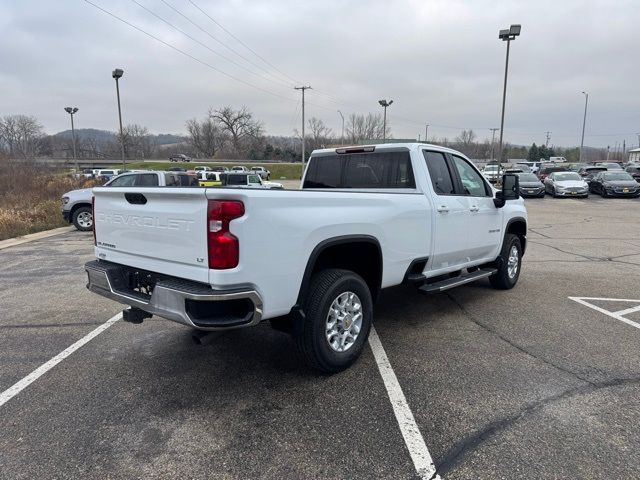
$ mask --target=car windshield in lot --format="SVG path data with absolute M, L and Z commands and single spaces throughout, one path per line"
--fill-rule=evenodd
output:
M 553 178 L 557 181 L 577 181 L 581 180 L 581 178 L 577 173 L 573 172 L 560 172 L 558 173 L 554 173 Z
M 607 167 L 605 168 L 612 169 L 621 170 L 622 168 L 620 164 L 613 162 L 602 162 L 604 163 L 600 163 L 596 164 L 596 166 Z
M 523 174 L 519 174 L 520 183 L 521 182 L 537 182 L 539 181 L 538 177 L 534 174 L 530 173 L 521 173 Z
M 603 179 L 607 181 L 635 181 L 632 176 L 625 172 L 621 171 L 619 172 L 607 172 L 602 175 Z

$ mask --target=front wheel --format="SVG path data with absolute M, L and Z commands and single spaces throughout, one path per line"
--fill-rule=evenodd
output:
M 496 261 L 497 272 L 489 278 L 491 285 L 495 288 L 505 290 L 513 288 L 516 284 L 518 280 L 521 268 L 522 256 L 522 248 L 520 240 L 517 235 L 507 234 L 500 255 Z
M 91 207 L 79 207 L 73 214 L 72 221 L 75 227 L 80 231 L 91 231 L 93 227 L 93 220 L 92 211 Z
M 298 353 L 305 363 L 315 369 L 325 373 L 335 373 L 345 369 L 355 362 L 362 352 L 372 324 L 373 303 L 370 291 L 364 280 L 352 271 L 337 269 L 327 269 L 319 272 L 313 276 L 308 290 L 309 294 L 304 303 L 304 316 L 294 328 L 293 334 Z

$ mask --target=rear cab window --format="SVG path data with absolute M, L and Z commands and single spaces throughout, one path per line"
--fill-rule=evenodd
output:
M 303 188 L 368 189 L 415 189 L 415 182 L 409 151 L 383 151 L 370 152 L 340 153 L 312 157 L 306 172 Z

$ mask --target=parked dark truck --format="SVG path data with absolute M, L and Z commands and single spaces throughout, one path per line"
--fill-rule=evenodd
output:
M 373 305 L 381 289 L 404 283 L 414 283 L 422 293 L 434 293 L 487 277 L 496 289 L 511 289 L 518 280 L 526 244 L 527 215 L 515 175 L 504 175 L 502 190 L 497 192 L 465 156 L 447 148 L 421 144 L 393 144 L 320 150 L 312 152 L 300 190 L 276 190 L 241 188 L 94 188 L 96 260 L 86 264 L 89 290 L 129 306 L 123 319 L 136 323 L 154 314 L 204 332 L 252 326 L 268 319 L 275 328 L 292 333 L 300 356 L 313 368 L 332 373 L 349 367 L 361 353 L 373 322 Z

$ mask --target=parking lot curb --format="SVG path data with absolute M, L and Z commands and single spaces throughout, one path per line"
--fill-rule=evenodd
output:
M 62 227 L 50 230 L 35 233 L 13 238 L 0 241 L 0 250 L 37 240 L 50 237 L 71 231 L 75 228 L 72 225 L 67 227 Z

